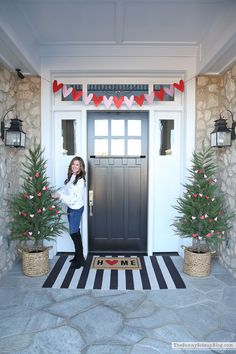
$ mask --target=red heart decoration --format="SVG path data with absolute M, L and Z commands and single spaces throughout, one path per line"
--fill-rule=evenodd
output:
M 55 93 L 61 89 L 63 88 L 63 83 L 58 84 L 56 79 L 55 81 L 54 79 L 53 84 L 53 92 Z
M 182 92 L 184 92 L 184 81 L 182 80 L 180 80 L 179 83 L 174 83 L 174 87 L 181 91 Z
M 154 93 L 155 97 L 156 97 L 161 101 L 163 101 L 164 97 L 164 89 L 162 88 L 161 87 L 160 91 L 154 91 Z
M 103 96 L 96 96 L 96 94 L 93 94 L 93 100 L 96 107 L 102 102 L 103 98 Z
M 72 93 L 73 100 L 75 101 L 79 100 L 79 99 L 83 94 L 83 92 L 81 91 L 76 91 L 75 88 L 73 88 Z
M 136 96 L 134 96 L 134 99 L 136 103 L 140 106 L 142 106 L 144 102 L 144 98 L 145 100 L 144 95 L 143 93 L 140 97 Z
M 118 109 L 120 108 L 124 100 L 124 96 L 120 96 L 119 98 L 115 96 L 114 95 L 114 99 L 113 99 L 115 104 Z
M 118 262 L 118 260 L 105 260 L 106 263 L 112 266 L 113 265 L 117 264 Z

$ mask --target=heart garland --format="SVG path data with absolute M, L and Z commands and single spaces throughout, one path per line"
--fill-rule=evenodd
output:
M 83 92 L 81 91 L 77 91 L 73 88 L 72 94 L 73 100 L 74 101 L 80 100 L 79 99 L 83 94 Z
M 65 98 L 70 95 L 73 89 L 72 87 L 67 88 L 67 85 L 64 85 L 63 88 L 63 97 Z
M 152 104 L 155 98 L 160 101 L 163 101 L 165 93 L 171 97 L 175 96 L 174 95 L 174 89 L 180 90 L 179 91 L 184 93 L 184 81 L 182 80 L 169 85 L 169 87 L 161 88 L 159 91 L 155 90 L 149 94 L 143 94 L 139 96 L 133 95 L 129 97 L 123 96 L 118 97 L 114 96 L 110 96 L 108 99 L 106 96 L 98 96 L 95 94 L 91 93 L 88 95 L 84 94 L 83 91 L 76 91 L 75 88 L 69 87 L 67 89 L 67 85 L 62 83 L 58 83 L 56 79 L 53 82 L 53 93 L 56 93 L 61 90 L 64 98 L 72 94 L 73 101 L 78 101 L 82 97 L 83 101 L 85 105 L 89 105 L 92 100 L 94 104 L 97 107 L 103 102 L 106 108 L 109 109 L 113 102 L 118 109 L 119 109 L 124 102 L 128 108 L 132 109 L 131 108 L 134 102 L 141 107 L 144 103 L 146 99 L 147 104 Z

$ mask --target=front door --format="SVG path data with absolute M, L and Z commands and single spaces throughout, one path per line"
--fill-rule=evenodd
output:
M 147 182 L 148 154 L 147 144 L 148 124 L 148 113 L 144 112 L 90 112 L 88 115 L 88 194 L 89 205 L 88 222 L 88 232 L 89 252 L 118 253 L 147 253 L 147 204 L 148 186 Z

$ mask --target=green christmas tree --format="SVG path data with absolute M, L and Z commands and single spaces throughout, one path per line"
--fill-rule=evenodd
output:
M 39 145 L 29 150 L 29 155 L 26 155 L 26 163 L 23 164 L 23 182 L 22 191 L 14 196 L 10 202 L 10 208 L 12 217 L 11 224 L 11 238 L 23 242 L 29 241 L 33 252 L 38 252 L 43 244 L 43 240 L 52 240 L 59 236 L 62 231 L 67 229 L 62 221 L 61 217 L 63 213 L 59 201 L 51 197 L 51 193 L 55 192 L 55 189 L 49 185 L 48 179 L 46 175 L 46 161 L 43 157 L 43 151 Z
M 200 153 L 195 152 L 193 153 L 192 162 L 192 167 L 189 171 L 190 175 L 187 183 L 184 185 L 185 189 L 183 196 L 177 199 L 177 205 L 173 207 L 177 210 L 179 215 L 174 220 L 173 225 L 176 233 L 182 237 L 193 237 L 193 250 L 197 252 L 202 252 L 202 246 L 211 249 L 217 245 L 226 235 L 226 231 L 230 228 L 230 220 L 234 215 L 234 213 L 226 211 L 225 202 L 214 175 L 217 167 L 212 161 L 213 155 L 213 149 L 209 149 Z

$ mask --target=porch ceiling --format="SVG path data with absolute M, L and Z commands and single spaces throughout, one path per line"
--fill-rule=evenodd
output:
M 152 54 L 164 56 L 168 55 L 175 56 L 186 55 L 186 47 L 188 55 L 196 58 L 198 71 L 202 73 L 221 73 L 236 60 L 236 1 L 232 0 L 66 0 L 0 0 L 0 59 L 7 65 L 12 68 L 20 67 L 24 73 L 40 73 L 41 58 L 45 56 L 68 56 L 83 52 L 91 56 L 112 55 L 125 56 L 129 55 L 130 48 L 138 48 L 140 55 L 148 56 Z

